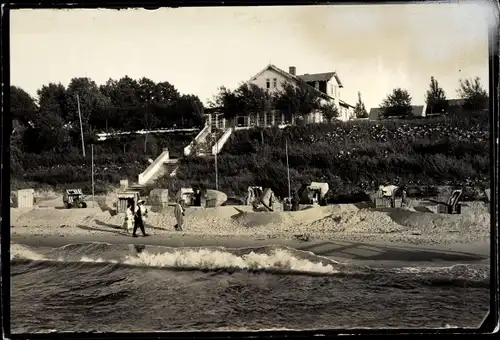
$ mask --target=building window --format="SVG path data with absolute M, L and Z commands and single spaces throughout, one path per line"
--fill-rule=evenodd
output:
M 277 78 L 274 78 L 273 81 L 273 88 L 277 88 Z
M 337 94 L 337 87 L 335 84 L 334 89 L 334 95 L 336 98 Z
M 266 79 L 266 88 L 269 89 L 270 87 L 270 79 Z
M 335 94 L 334 93 L 333 84 L 330 84 L 330 92 L 334 97 Z
M 315 89 L 318 90 L 319 90 L 319 83 L 317 80 L 314 85 Z

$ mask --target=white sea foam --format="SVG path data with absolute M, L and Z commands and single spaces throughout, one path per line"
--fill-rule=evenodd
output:
M 200 249 L 196 250 L 184 250 L 167 253 L 161 253 L 153 254 L 146 251 L 141 253 L 136 256 L 128 256 L 123 263 L 134 265 L 139 265 L 173 268 L 193 268 L 213 270 L 226 268 L 262 270 L 287 270 L 299 272 L 330 274 L 338 273 L 331 264 L 325 264 L 295 257 L 291 252 L 284 250 L 274 250 L 269 254 L 251 252 L 240 256 L 228 252 L 217 250 Z
M 36 252 L 29 248 L 29 247 L 17 244 L 12 244 L 10 250 L 11 256 L 11 260 L 16 259 L 24 259 L 37 261 L 46 260 L 45 256 L 42 255 Z

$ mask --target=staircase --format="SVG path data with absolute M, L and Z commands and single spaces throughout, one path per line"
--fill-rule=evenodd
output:
M 214 154 L 213 152 L 213 148 L 217 141 L 221 138 L 225 131 L 218 129 L 217 129 L 208 134 L 204 141 L 200 143 L 197 147 L 197 150 L 196 155 L 199 156 L 210 156 Z

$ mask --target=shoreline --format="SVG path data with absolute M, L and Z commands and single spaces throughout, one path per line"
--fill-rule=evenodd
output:
M 76 243 L 103 242 L 113 244 L 126 244 L 152 246 L 160 246 L 177 248 L 181 247 L 226 248 L 246 248 L 270 246 L 283 246 L 314 253 L 316 255 L 353 264 L 363 264 L 380 267 L 389 267 L 406 265 L 445 266 L 460 264 L 479 264 L 488 265 L 490 261 L 490 244 L 486 242 L 471 244 L 425 245 L 420 246 L 406 243 L 376 242 L 360 242 L 334 239 L 305 241 L 279 238 L 269 239 L 261 239 L 253 237 L 237 236 L 208 236 L 186 235 L 152 235 L 148 237 L 133 238 L 129 236 L 93 235 L 76 235 L 60 236 L 48 235 L 44 236 L 22 235 L 11 235 L 11 242 L 32 247 L 54 248 Z

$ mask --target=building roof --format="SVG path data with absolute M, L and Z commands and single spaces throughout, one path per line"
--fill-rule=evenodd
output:
M 450 106 L 463 106 L 463 105 L 465 102 L 465 100 L 463 99 L 448 99 L 446 101 L 449 107 Z
M 339 99 L 339 105 L 342 106 L 346 107 L 355 108 L 353 105 L 349 104 L 344 101 Z
M 323 81 L 328 81 L 333 77 L 334 77 L 339 85 L 340 88 L 344 88 L 336 72 L 325 72 L 327 73 L 306 74 L 296 76 L 306 82 Z
M 383 111 L 382 108 L 371 108 L 369 112 L 369 118 L 372 119 L 379 119 L 380 115 Z
M 423 117 L 425 114 L 426 105 L 413 105 L 412 108 L 412 116 L 417 117 Z M 381 113 L 383 113 L 383 108 L 378 107 L 380 108 L 371 108 L 369 112 L 369 118 L 372 119 L 379 119 Z
M 295 82 L 304 84 L 308 86 L 312 89 L 320 94 L 323 98 L 330 99 L 334 98 L 325 93 L 316 89 L 308 84 L 307 85 L 307 81 L 301 78 L 306 75 L 298 76 L 295 76 L 279 68 L 272 64 L 269 64 L 263 69 L 258 73 L 251 78 L 250 77 L 249 83 L 255 79 L 268 69 L 270 69 L 274 71 Z M 311 76 L 326 75 L 333 74 L 327 79 L 331 79 L 332 76 L 335 77 L 340 87 L 344 87 L 343 86 L 337 76 L 336 72 L 332 72 L 328 73 L 324 73 L 311 75 L 306 76 Z M 343 105 L 350 105 L 342 101 Z M 324 80 L 328 76 L 324 76 Z
M 425 114 L 426 105 L 418 105 L 416 106 L 412 106 L 412 116 L 417 117 L 423 117 Z
M 289 73 L 279 68 L 272 64 L 269 64 L 262 70 L 251 78 L 250 81 L 254 80 L 256 78 L 261 74 L 267 70 L 270 69 L 274 71 L 295 82 L 304 84 L 308 86 L 315 91 L 319 93 L 322 97 L 325 97 L 329 99 L 333 98 L 323 92 L 320 91 L 309 85 L 300 78 Z

